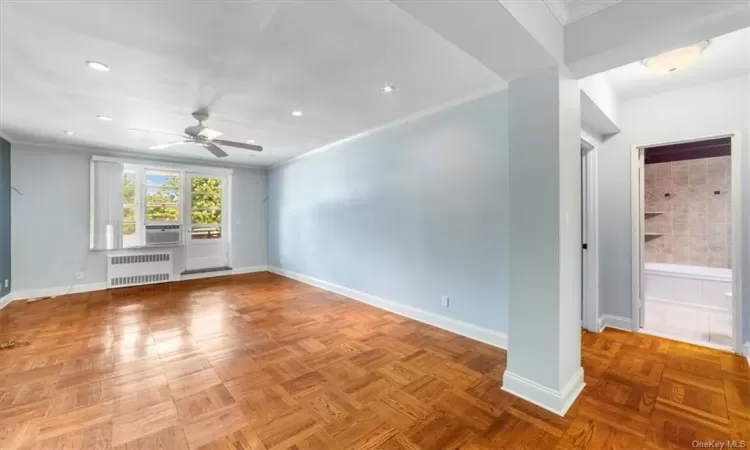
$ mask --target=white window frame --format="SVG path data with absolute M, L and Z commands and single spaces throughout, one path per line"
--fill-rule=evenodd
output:
M 143 222 L 142 212 L 140 207 L 141 201 L 139 195 L 141 190 L 139 181 L 140 171 L 132 166 L 127 168 L 127 165 L 122 173 L 131 172 L 135 174 L 134 183 L 134 203 L 130 204 L 123 203 L 123 214 L 125 208 L 132 205 L 134 212 L 134 222 L 136 245 L 125 245 L 126 240 L 123 235 L 123 248 L 128 248 L 139 247 L 143 245 L 142 236 L 143 238 L 143 232 L 141 229 L 141 225 Z M 126 224 L 123 221 L 123 226 Z
M 185 213 L 190 207 L 188 196 L 192 195 L 186 181 L 189 174 L 197 173 L 208 176 L 224 177 L 225 184 L 222 188 L 222 239 L 226 240 L 227 246 L 231 248 L 231 221 L 230 208 L 232 177 L 233 170 L 228 168 L 206 167 L 165 162 L 158 162 L 135 159 L 100 156 L 92 156 L 92 161 L 102 161 L 115 162 L 125 165 L 125 171 L 135 171 L 136 175 L 135 186 L 135 216 L 137 243 L 123 248 L 132 249 L 154 247 L 163 247 L 163 245 L 145 245 L 145 228 L 147 224 L 145 219 L 146 203 L 146 184 L 145 175 L 147 171 L 171 172 L 177 174 L 180 180 L 180 195 L 179 208 L 180 218 L 178 222 L 148 222 L 148 225 L 157 224 L 180 224 L 183 231 L 192 231 L 191 214 Z M 186 233 L 182 232 L 180 244 L 174 244 L 169 246 L 186 246 Z M 123 210 L 125 205 L 123 201 Z
M 161 169 L 137 168 L 141 173 L 141 182 L 139 186 L 141 188 L 140 199 L 142 202 L 141 212 L 144 216 L 142 220 L 144 225 L 168 225 L 181 224 L 183 221 L 183 208 L 184 204 L 183 197 L 184 187 L 183 178 L 186 174 L 182 171 L 178 170 Z M 151 185 L 147 184 L 147 176 L 149 172 L 161 172 L 165 174 L 175 174 L 178 178 L 179 184 L 177 188 L 179 201 L 173 205 L 178 208 L 178 216 L 177 221 L 148 221 L 146 212 L 148 207 L 153 205 L 148 205 L 147 193 L 149 188 L 164 188 L 163 186 Z

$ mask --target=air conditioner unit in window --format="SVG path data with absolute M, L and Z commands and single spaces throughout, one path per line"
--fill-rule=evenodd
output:
M 162 245 L 179 244 L 181 241 L 181 227 L 178 223 L 177 225 L 146 225 L 146 246 L 157 245 Z

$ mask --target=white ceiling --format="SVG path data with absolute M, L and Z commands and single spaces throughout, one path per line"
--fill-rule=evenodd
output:
M 703 52 L 695 65 L 677 72 L 662 74 L 651 71 L 639 61 L 604 72 L 604 75 L 615 91 L 619 99 L 623 100 L 686 87 L 746 74 L 750 74 L 750 27 L 714 38 L 707 49 Z
M 40 2 L 3 2 L 0 23 L 0 131 L 13 141 L 49 143 L 154 153 L 158 155 L 216 159 L 204 149 L 189 145 L 149 151 L 147 147 L 171 141 L 169 136 L 128 131 L 130 127 L 178 132 L 195 123 L 189 114 L 198 106 L 209 106 L 212 116 L 205 125 L 224 132 L 223 139 L 243 141 L 252 139 L 266 148 L 261 154 L 224 146 L 230 156 L 225 161 L 242 164 L 272 165 L 332 142 L 475 93 L 506 85 L 501 78 L 390 2 L 221 2 L 218 8 L 214 2 L 73 2 L 60 0 Z M 111 73 L 98 73 L 85 66 L 86 59 L 109 64 Z M 389 95 L 380 91 L 383 83 L 393 83 L 397 90 Z M 110 123 L 96 120 L 98 114 L 114 117 Z M 303 118 L 292 117 L 292 110 L 304 111 Z M 76 132 L 72 137 L 64 136 L 64 129 Z
M 545 0 L 550 9 L 561 24 L 565 25 L 596 13 L 604 9 L 614 5 L 623 0 Z

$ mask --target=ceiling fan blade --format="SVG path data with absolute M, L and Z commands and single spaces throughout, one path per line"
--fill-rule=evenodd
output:
M 149 148 L 149 149 L 154 150 L 158 150 L 168 148 L 172 146 L 183 144 L 191 143 L 194 141 L 190 140 L 183 140 L 185 141 L 180 141 L 164 144 L 155 145 L 150 147 Z
M 229 155 L 216 145 L 212 143 L 204 143 L 204 147 L 213 154 L 217 157 L 225 157 Z
M 262 146 L 231 141 L 216 139 L 215 138 L 212 142 L 223 145 L 235 147 L 244 149 L 249 150 L 257 151 L 259 152 L 263 150 Z
M 146 132 L 159 134 L 175 136 L 183 138 L 187 136 L 184 136 L 186 135 L 167 132 L 156 130 L 143 129 L 135 128 L 128 128 L 129 131 L 133 131 Z
M 209 140 L 213 140 L 217 138 L 223 134 L 222 132 L 208 128 L 205 128 L 199 132 L 198 135 L 203 137 Z

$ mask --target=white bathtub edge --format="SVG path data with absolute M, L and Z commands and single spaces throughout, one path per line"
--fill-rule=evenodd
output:
M 646 306 L 649 303 L 657 303 L 668 304 L 694 310 L 700 310 L 726 314 L 730 316 L 731 312 L 728 308 L 723 308 L 696 303 L 684 302 L 656 297 L 652 297 L 648 296 L 646 299 Z
M 722 271 L 722 274 L 710 273 L 702 273 L 695 269 L 702 268 L 697 266 L 688 266 L 675 264 L 659 263 L 644 263 L 644 273 L 677 278 L 685 278 L 724 282 L 732 282 L 732 269 L 704 268 L 714 272 Z M 674 269 L 677 268 L 688 268 L 688 270 L 682 271 Z M 670 266 L 672 269 L 665 268 Z

